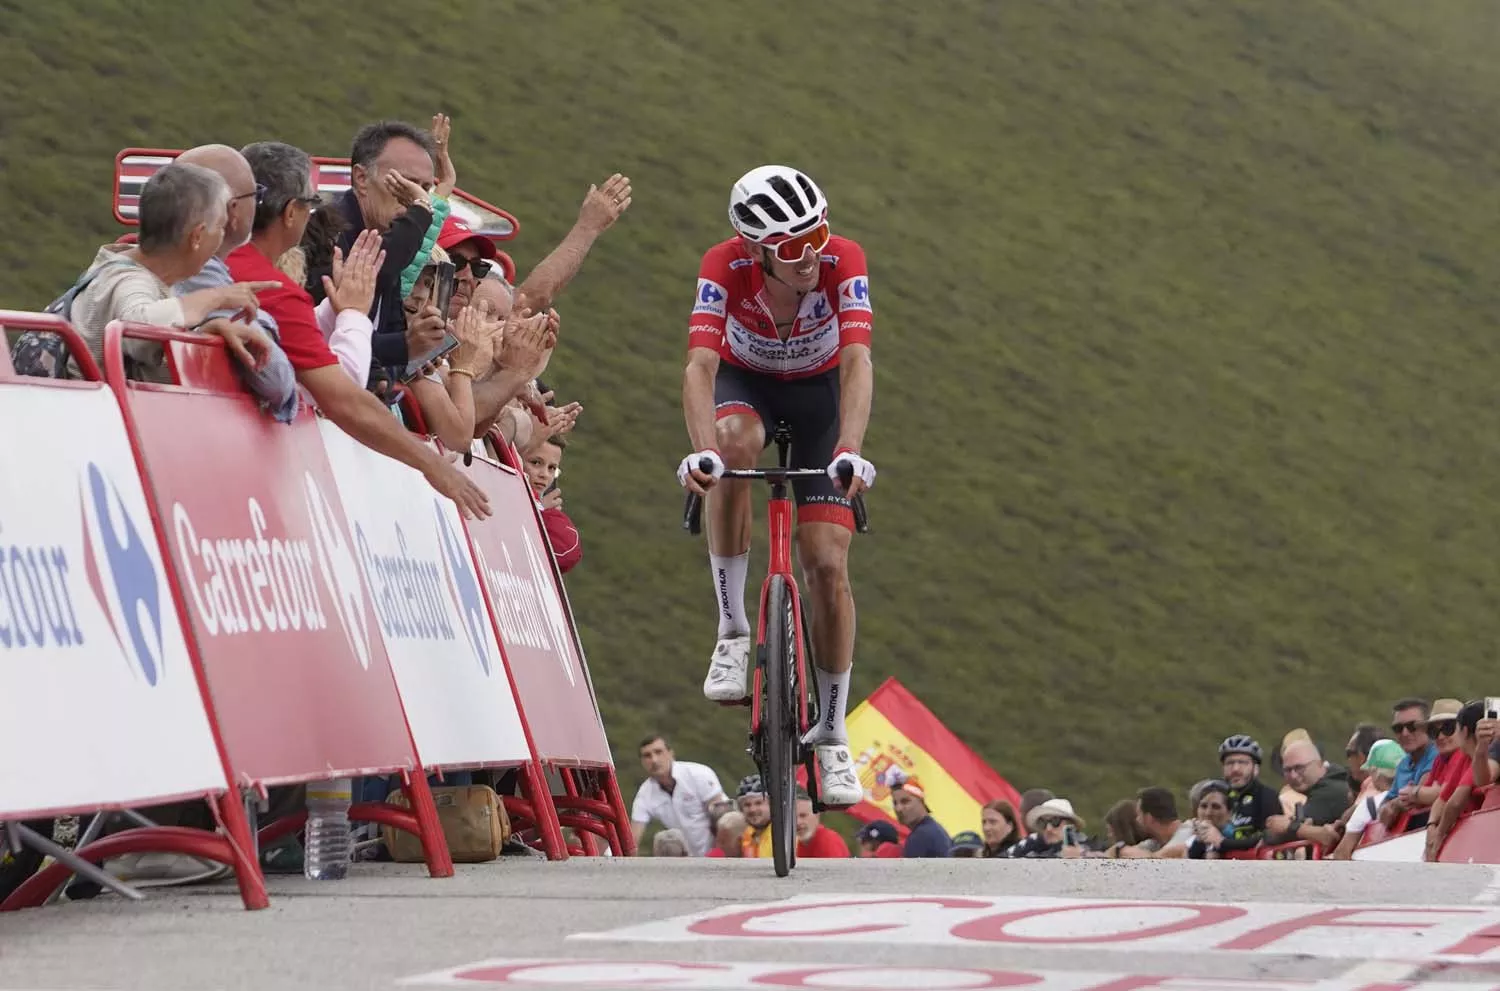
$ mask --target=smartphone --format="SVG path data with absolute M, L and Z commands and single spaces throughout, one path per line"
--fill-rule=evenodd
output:
M 446 320 L 448 315 L 454 290 L 456 278 L 456 266 L 450 262 L 444 262 L 437 264 L 436 278 L 433 298 L 433 303 Z
M 1500 719 L 1500 697 L 1485 697 L 1485 718 L 1495 720 Z
M 436 264 L 434 291 L 431 302 L 446 319 L 453 295 L 456 278 L 456 266 L 449 261 Z M 402 383 L 410 382 L 420 374 L 423 368 L 442 357 L 458 346 L 460 342 L 453 334 L 447 333 L 440 344 L 430 352 L 419 356 L 411 356 L 400 377 Z
M 1076 830 L 1070 825 L 1065 828 L 1064 846 L 1078 846 Z
M 545 496 L 558 488 L 558 481 L 554 478 L 544 489 L 541 494 L 544 498 Z

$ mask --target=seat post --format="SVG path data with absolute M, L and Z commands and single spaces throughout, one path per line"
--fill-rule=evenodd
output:
M 789 448 L 791 437 L 789 426 L 783 421 L 778 421 L 773 430 L 773 439 L 778 449 L 778 467 L 785 468 L 789 467 Z

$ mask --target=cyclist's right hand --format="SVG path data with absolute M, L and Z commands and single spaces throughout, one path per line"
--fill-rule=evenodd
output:
M 718 451 L 707 449 L 692 454 L 682 460 L 677 471 L 678 482 L 690 491 L 703 496 L 717 481 L 724 471 L 726 467 Z M 701 469 L 700 461 L 707 459 L 711 462 L 712 470 L 711 474 L 704 473 Z

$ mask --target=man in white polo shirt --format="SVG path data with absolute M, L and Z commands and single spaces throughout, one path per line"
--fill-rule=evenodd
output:
M 675 760 L 671 747 L 663 737 L 657 735 L 645 739 L 639 746 L 641 761 L 648 777 L 641 785 L 635 797 L 632 810 L 632 827 L 638 848 L 647 826 L 653 820 L 660 822 L 664 827 L 681 831 L 691 856 L 704 857 L 714 840 L 709 811 L 710 804 L 727 800 L 715 772 L 703 764 Z

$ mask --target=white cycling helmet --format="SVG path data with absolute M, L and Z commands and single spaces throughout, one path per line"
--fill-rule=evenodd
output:
M 730 194 L 729 217 L 735 232 L 752 242 L 762 243 L 804 233 L 827 219 L 828 205 L 823 193 L 809 177 L 794 168 L 778 165 L 764 165 L 751 170 L 734 183 Z

